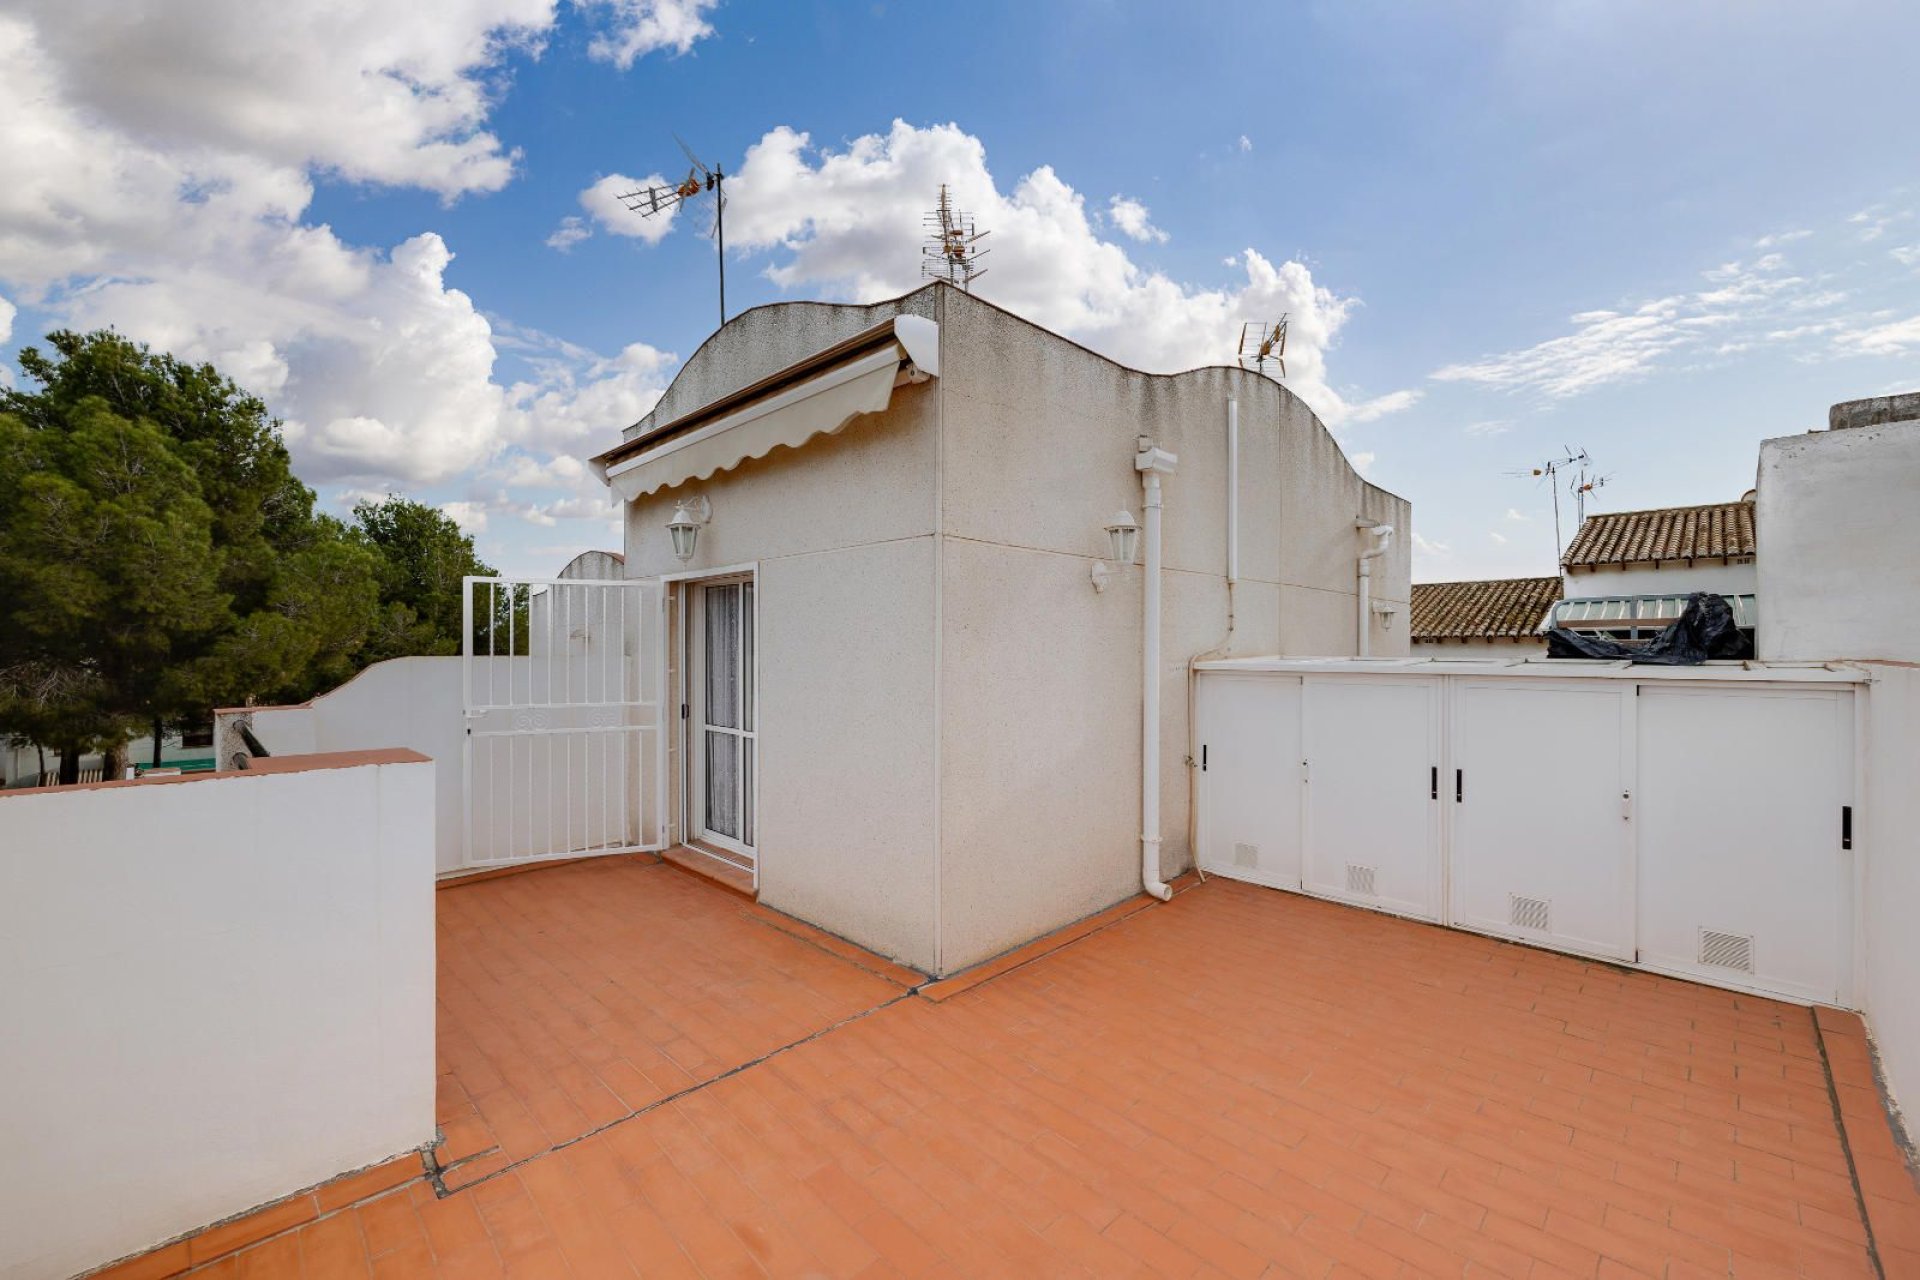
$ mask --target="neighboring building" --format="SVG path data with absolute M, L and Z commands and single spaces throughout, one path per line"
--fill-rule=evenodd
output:
M 930 972 L 952 972 L 1094 912 L 1189 865 L 1188 660 L 1217 653 L 1305 654 L 1407 653 L 1409 503 L 1361 479 L 1313 412 L 1275 381 L 1244 369 L 1211 367 L 1163 377 L 1130 370 L 957 289 L 939 283 L 875 306 L 780 303 L 735 316 L 692 356 L 654 410 L 593 464 L 627 505 L 626 574 L 668 583 L 673 724 L 668 747 L 669 833 L 757 873 L 760 900 Z M 1164 490 L 1164 610 L 1150 646 L 1142 627 L 1151 572 L 1111 553 L 1136 538 L 1151 565 L 1146 484 Z M 1157 733 L 1142 741 L 1149 699 L 1158 699 Z
M 1636 511 L 1603 513 L 1586 517 L 1562 558 L 1564 599 L 1553 611 L 1550 624 L 1624 640 L 1648 640 L 1678 618 L 1690 594 L 1705 591 L 1723 595 L 1732 607 L 1738 625 L 1751 632 L 1758 626 L 1755 496 L 1751 492 L 1739 501 Z
M 1762 659 L 1841 658 L 1914 661 L 1920 654 L 1920 392 L 1833 405 L 1828 430 L 1763 441 L 1759 461 L 1759 590 L 1766 612 L 1757 652 Z
M 1414 656 L 1436 658 L 1510 658 L 1546 655 L 1542 631 L 1550 608 L 1561 599 L 1561 578 L 1539 577 L 1412 584 L 1411 637 Z

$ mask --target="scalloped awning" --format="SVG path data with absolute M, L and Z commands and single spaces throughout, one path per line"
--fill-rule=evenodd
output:
M 896 385 L 938 376 L 938 326 L 923 317 L 899 316 L 796 363 L 740 391 L 628 441 L 590 461 L 594 470 L 625 502 L 690 481 L 701 480 L 782 447 L 798 447 L 818 435 L 835 434 L 857 415 L 886 410 Z

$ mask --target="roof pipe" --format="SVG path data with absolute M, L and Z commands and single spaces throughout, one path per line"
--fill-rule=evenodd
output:
M 1144 892 L 1163 901 L 1172 898 L 1172 888 L 1160 876 L 1160 810 L 1161 628 L 1162 476 L 1174 473 L 1178 456 L 1154 446 L 1148 438 L 1140 437 L 1134 464 L 1143 484 L 1145 559 L 1143 591 L 1142 747 L 1141 768 L 1141 875 Z
M 1356 521 L 1356 526 L 1371 543 L 1358 555 L 1357 632 L 1358 637 L 1357 654 L 1363 658 L 1370 656 L 1370 584 L 1372 561 L 1384 554 L 1391 541 L 1394 530 L 1392 525 L 1361 519 Z

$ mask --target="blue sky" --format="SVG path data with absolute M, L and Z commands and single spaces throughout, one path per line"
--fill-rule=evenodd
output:
M 1551 572 L 1549 493 L 1512 473 L 1576 445 L 1607 475 L 1606 510 L 1733 498 L 1751 484 L 1758 439 L 1822 426 L 1830 402 L 1920 386 L 1920 133 L 1899 59 L 1920 41 L 1920 7 L 1899 4 L 1371 3 L 1268 5 L 703 3 L 699 0 L 446 0 L 395 11 L 373 0 L 119 4 L 30 1 L 0 21 L 0 82 L 15 86 L 0 145 L 25 162 L 0 204 L 0 354 L 60 324 L 109 325 L 232 371 L 285 415 L 298 465 L 333 505 L 392 489 L 448 505 L 503 569 L 547 573 L 584 546 L 618 545 L 610 511 L 577 465 L 646 407 L 715 323 L 712 244 L 688 218 L 643 227 L 603 198 L 628 180 L 684 173 L 675 132 L 731 173 L 729 304 L 887 296 L 915 282 L 920 211 L 947 180 L 995 234 L 982 293 L 1140 367 L 1177 368 L 1229 358 L 1240 320 L 1293 312 L 1290 385 L 1319 410 L 1369 477 L 1413 500 L 1420 578 Z

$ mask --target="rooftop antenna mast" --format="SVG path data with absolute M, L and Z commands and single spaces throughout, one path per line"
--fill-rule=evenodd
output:
M 991 250 L 979 249 L 977 244 L 991 232 L 976 231 L 973 216 L 953 208 L 948 185 L 943 183 L 940 187 L 937 208 L 923 216 L 923 224 L 927 230 L 926 242 L 922 248 L 922 273 L 925 278 L 942 279 L 969 291 L 974 280 L 987 272 L 977 263 Z
M 1278 378 L 1286 377 L 1284 358 L 1288 325 L 1288 314 L 1283 314 L 1276 322 L 1243 322 L 1237 354 L 1239 365 L 1264 374 L 1269 361 L 1278 366 Z
M 1573 478 L 1568 483 L 1568 489 L 1575 499 L 1579 523 L 1584 523 L 1587 494 L 1607 483 L 1610 477 L 1591 477 L 1592 460 L 1586 450 L 1563 446 L 1562 454 L 1527 469 L 1508 473 L 1513 476 L 1546 481 L 1552 495 L 1554 517 L 1555 565 L 1559 570 L 1564 545 L 1562 541 L 1559 496 L 1559 476 L 1573 471 Z
M 720 166 L 709 166 L 691 151 L 690 147 L 676 133 L 675 139 L 692 165 L 685 179 L 676 184 L 650 186 L 623 193 L 618 196 L 628 210 L 649 218 L 667 213 L 704 193 L 714 193 L 714 232 L 717 243 L 720 324 L 724 327 L 727 317 L 725 301 L 724 212 L 727 203 L 723 187 L 727 176 Z

